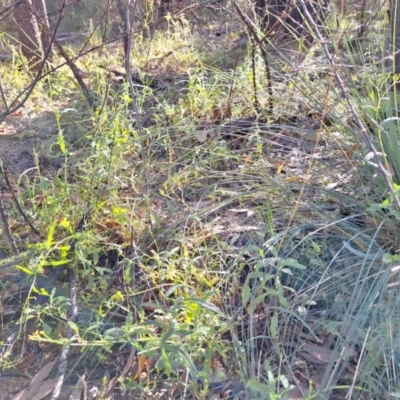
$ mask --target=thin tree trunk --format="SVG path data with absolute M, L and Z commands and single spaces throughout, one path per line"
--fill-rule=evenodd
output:
M 41 62 L 45 53 L 49 48 L 50 44 L 50 38 L 41 27 L 43 25 L 49 26 L 47 16 L 44 0 L 26 0 L 14 9 L 14 18 L 16 25 L 21 46 L 21 51 L 28 61 L 32 70 L 38 71 Z M 40 21 L 37 20 L 30 10 L 31 7 L 38 12 L 40 16 Z
M 40 26 L 43 25 L 48 29 L 50 28 L 45 0 L 32 0 L 32 5 L 34 9 L 40 17 L 40 20 L 38 21 L 42 46 L 44 54 L 51 46 L 51 36 Z M 51 58 L 52 54 L 51 47 L 49 52 L 48 57 Z

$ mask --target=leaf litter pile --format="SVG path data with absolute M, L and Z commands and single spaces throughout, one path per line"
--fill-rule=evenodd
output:
M 362 397 L 363 388 L 357 386 L 358 375 L 374 369 L 377 381 L 381 372 L 369 365 L 379 335 L 368 328 L 371 307 L 383 329 L 397 269 L 382 261 L 396 244 L 388 226 L 365 214 L 361 145 L 347 141 L 337 129 L 345 127 L 317 108 L 312 112 L 294 100 L 279 104 L 274 116 L 236 110 L 234 90 L 226 104 L 213 104 L 205 111 L 193 107 L 179 119 L 167 113 L 164 119 L 156 117 L 161 103 L 176 94 L 157 85 L 157 68 L 153 69 L 151 100 L 139 91 L 147 108 L 143 122 L 144 138 L 124 134 L 128 119 L 115 129 L 116 113 L 122 118 L 125 109 L 110 102 L 107 116 L 85 123 L 89 132 L 82 140 L 69 132 L 75 123 L 61 122 L 69 148 L 68 160 L 59 161 L 63 152 L 52 153 L 33 136 L 1 138 L 0 148 L 19 149 L 4 155 L 14 177 L 14 190 L 24 197 L 31 216 L 39 215 L 42 235 L 31 240 L 32 233 L 17 219 L 11 227 L 22 243 L 30 242 L 16 261 L 7 259 L 0 265 L 3 284 L 1 300 L 3 343 L 1 350 L 3 366 L 0 387 L 6 398 L 30 400 L 45 398 L 58 383 L 60 365 L 66 368 L 59 399 L 120 398 L 261 398 L 262 391 L 277 390 L 285 398 L 307 398 L 323 388 L 331 388 L 327 398 L 342 399 L 356 392 Z M 3 130 L 14 134 L 24 117 L 13 115 Z M 60 122 L 44 116 L 39 120 L 57 131 Z M 19 150 L 30 156 L 22 167 L 15 164 Z M 183 79 L 184 92 L 190 94 L 192 77 L 188 73 Z M 12 194 L 5 190 L 6 207 L 11 207 Z M 79 100 L 71 99 L 68 108 L 79 108 Z M 68 362 L 59 355 L 68 347 Z M 104 143 L 95 145 L 100 130 Z M 139 141 L 146 145 L 145 154 L 140 151 Z

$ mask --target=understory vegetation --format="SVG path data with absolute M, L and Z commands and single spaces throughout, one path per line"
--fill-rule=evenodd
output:
M 394 75 L 387 7 L 373 7 L 361 32 L 358 10 L 342 13 L 333 3 L 324 25 L 313 30 L 313 43 L 272 34 L 258 44 L 255 34 L 263 38 L 259 23 L 241 19 L 240 12 L 253 18 L 250 5 L 240 4 L 239 12 L 232 6 L 190 9 L 175 19 L 168 13 L 157 29 L 138 30 L 132 35 L 131 76 L 125 74 L 122 41 L 105 41 L 110 28 L 91 21 L 86 27 L 92 35 L 62 44 L 80 71 L 90 94 L 91 105 L 62 57 L 56 54 L 47 67 L 50 72 L 36 83 L 23 107 L 3 118 L 0 127 L 3 226 L 1 242 L 1 370 L 21 373 L 20 392 L 45 365 L 52 364 L 41 386 L 60 377 L 59 363 L 67 368 L 62 382 L 65 395 L 85 382 L 88 398 L 177 399 L 388 399 L 400 397 L 399 369 L 400 349 L 399 269 L 400 169 L 398 76 Z M 2 108 L 7 110 L 21 101 L 34 77 L 7 30 L 0 35 L 1 48 L 11 56 L 0 64 Z

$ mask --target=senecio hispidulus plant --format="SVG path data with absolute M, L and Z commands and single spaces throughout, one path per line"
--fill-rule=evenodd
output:
M 265 66 L 259 52 L 253 65 L 247 56 L 232 77 L 202 64 L 202 56 L 193 50 L 190 26 L 185 23 L 183 29 L 168 18 L 170 36 L 157 34 L 151 45 L 162 49 L 188 45 L 188 52 L 174 52 L 176 66 L 195 64 L 187 75 L 188 85 L 171 99 L 167 91 L 154 96 L 149 88 L 137 92 L 141 115 L 153 111 L 139 136 L 138 122 L 129 117 L 130 99 L 127 86 L 108 87 L 99 69 L 91 87 L 100 100 L 103 91 L 119 100 L 106 98 L 95 111 L 59 113 L 57 145 L 69 156 L 76 153 L 63 135 L 63 123 L 86 129 L 84 138 L 85 156 L 74 161 L 74 174 L 68 169 L 52 183 L 41 175 L 31 191 L 32 212 L 46 232 L 45 240 L 32 248 L 32 265 L 18 268 L 27 275 L 40 275 L 44 270 L 68 263 L 78 280 L 80 321 L 65 321 L 70 300 L 67 293 L 33 286 L 31 293 L 49 297 L 48 305 L 32 309 L 28 304 L 21 319 L 24 323 L 35 317 L 39 327 L 29 338 L 59 346 L 71 343 L 89 358 L 109 362 L 109 355 L 126 348 L 138 350 L 140 366 L 133 377 L 123 379 L 122 386 L 144 396 L 154 394 L 148 382 L 176 385 L 184 394 L 205 398 L 213 386 L 215 369 L 231 385 L 233 397 L 246 393 L 250 399 L 321 398 L 388 398 L 398 396 L 399 320 L 397 287 L 399 214 L 395 204 L 400 175 L 397 98 L 385 66 L 384 24 L 372 24 L 361 41 L 343 28 L 357 26 L 354 17 L 328 18 L 323 38 L 315 28 L 314 48 L 298 44 L 276 52 L 270 78 L 275 80 L 274 115 L 262 115 L 263 125 L 249 135 L 250 148 L 238 149 L 219 135 L 207 116 L 228 102 L 232 119 L 246 117 L 254 99 L 251 87 L 254 70 L 262 71 Z M 53 105 L 74 90 L 67 75 L 50 84 Z M 91 220 L 82 232 L 73 231 L 88 203 L 92 208 Z M 375 157 L 390 173 L 395 193 L 389 190 Z M 365 129 L 380 154 L 371 154 L 361 130 Z M 67 325 L 75 333 L 71 341 L 61 337 Z M 266 105 L 269 96 L 258 87 L 259 103 Z M 307 146 L 285 153 L 300 138 Z M 301 66 L 291 51 L 295 48 L 303 50 Z M 137 43 L 140 55 L 147 54 L 144 40 Z M 211 126 L 212 135 L 199 130 L 200 124 Z M 236 226 L 237 214 L 244 214 L 244 226 Z M 73 253 L 67 243 L 72 238 L 77 241 Z M 297 164 L 308 164 L 305 173 Z M 60 285 L 68 286 L 64 275 Z M 214 367 L 224 363 L 225 370 Z

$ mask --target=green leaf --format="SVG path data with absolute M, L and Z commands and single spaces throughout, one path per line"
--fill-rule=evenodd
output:
M 124 333 L 125 333 L 123 329 L 121 328 L 115 327 L 117 328 L 113 328 L 107 329 L 104 333 L 104 337 L 109 340 L 112 339 L 114 340 L 123 337 Z
M 50 250 L 53 243 L 53 241 L 55 230 L 57 223 L 56 219 L 51 225 L 47 236 L 46 245 L 46 249 L 49 250 Z
M 249 300 L 251 295 L 251 291 L 249 285 L 249 281 L 250 277 L 248 275 L 245 282 L 244 286 L 243 284 L 242 293 L 242 302 L 244 305 L 247 304 L 248 300 Z
M 373 204 L 367 208 L 367 211 L 370 212 L 378 211 L 382 209 L 382 205 L 380 204 Z
M 169 322 L 169 326 L 167 330 L 161 339 L 160 346 L 162 348 L 164 347 L 166 342 L 172 337 L 175 332 L 175 322 L 171 320 Z
M 173 286 L 169 289 L 168 289 L 164 296 L 165 298 L 169 298 L 175 291 L 176 290 L 179 288 L 183 287 L 187 287 L 187 285 L 185 284 L 178 284 Z
M 291 269 L 286 268 L 282 268 L 281 272 L 283 272 L 291 276 L 293 276 L 293 273 Z
M 126 317 L 125 322 L 125 326 L 129 327 L 130 326 L 133 324 L 133 317 L 131 313 L 129 313 Z
M 64 259 L 66 260 L 58 260 L 44 261 L 42 262 L 42 266 L 59 266 L 64 265 L 69 263 L 71 261 L 68 259 Z
M 270 329 L 272 338 L 276 338 L 278 335 L 278 317 L 276 312 L 271 319 Z
M 250 312 L 254 312 L 259 304 L 264 303 L 264 299 L 270 294 L 274 295 L 275 293 L 268 290 L 266 293 L 263 293 L 257 296 L 256 298 L 252 298 Z
M 62 218 L 60 222 L 60 226 L 61 226 L 67 230 L 69 231 L 67 232 L 73 233 L 73 229 L 70 222 L 67 218 L 63 217 L 65 218 Z
M 45 335 L 49 337 L 51 335 L 52 331 L 52 329 L 48 324 L 44 323 L 43 323 L 42 327 L 45 334 Z
M 283 307 L 289 307 L 289 304 L 286 298 L 285 298 L 282 284 L 277 280 L 275 286 L 276 290 L 275 294 L 278 298 L 280 303 Z
M 400 256 L 396 254 L 394 255 L 393 255 L 389 253 L 385 253 L 382 258 L 382 262 L 385 264 L 389 264 L 394 262 L 398 262 L 400 260 Z
M 269 393 L 269 387 L 266 385 L 258 381 L 254 378 L 251 378 L 247 383 L 246 385 L 249 390 L 265 394 Z
M 60 148 L 61 152 L 65 154 L 66 152 L 66 147 L 64 138 L 62 129 L 61 128 L 58 132 L 57 143 Z
M 34 273 L 34 272 L 22 266 L 18 265 L 17 264 L 16 269 L 17 269 L 23 272 L 28 275 L 33 275 Z
M 49 297 L 50 295 L 46 289 L 44 288 L 40 288 L 32 287 L 32 291 L 35 293 L 39 294 L 43 296 L 47 296 Z
M 206 301 L 196 298 L 188 298 L 183 300 L 184 303 L 195 303 L 199 305 L 204 308 L 214 312 L 218 314 L 223 314 L 221 310 L 219 308 L 212 304 Z
M 168 376 L 171 374 L 172 370 L 172 366 L 167 354 L 164 348 L 161 348 L 161 358 L 164 363 L 165 371 L 164 371 Z
M 78 334 L 79 330 L 78 326 L 73 322 L 72 321 L 68 321 L 67 323 L 70 328 L 77 334 Z
M 299 269 L 304 270 L 307 268 L 296 260 L 297 259 L 292 258 L 288 258 L 284 260 L 283 261 L 282 266 L 290 266 Z

